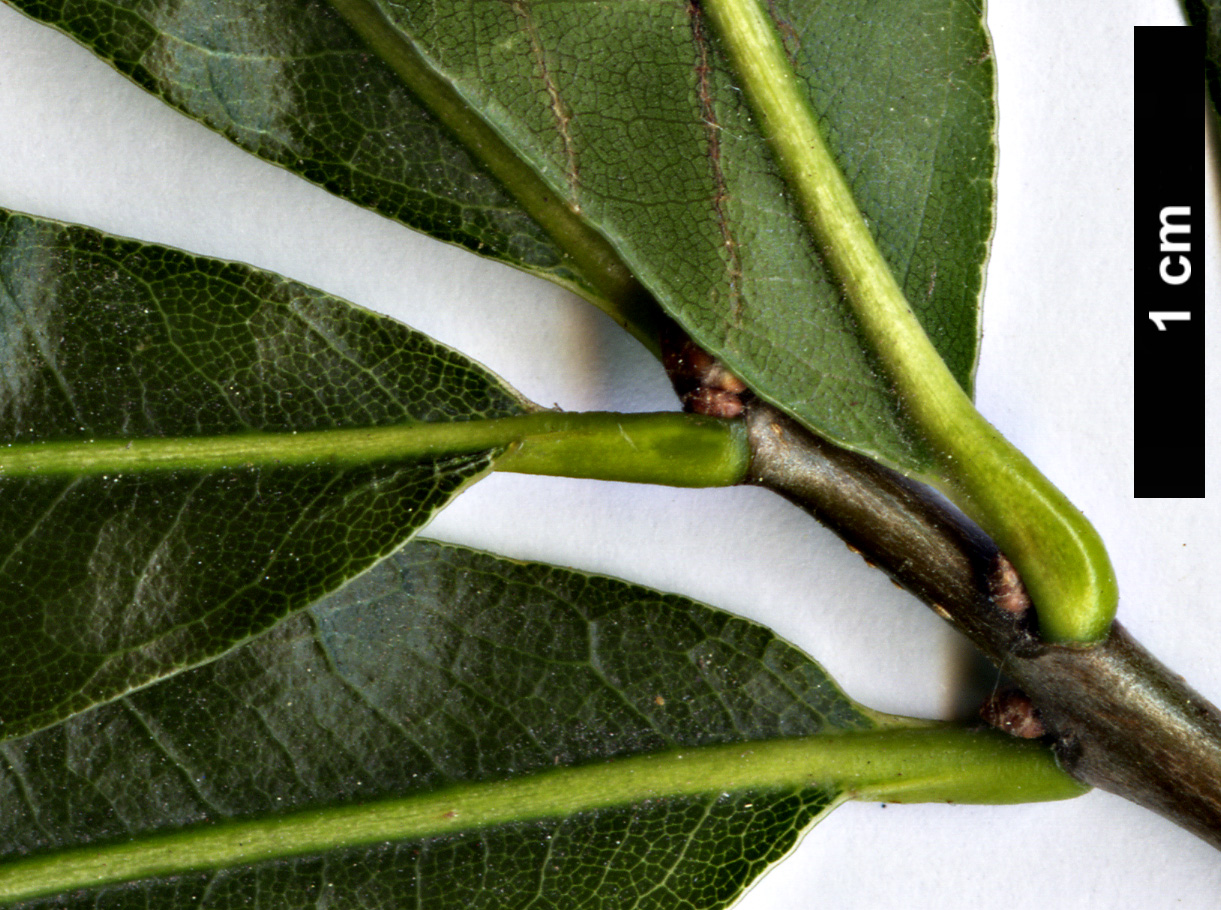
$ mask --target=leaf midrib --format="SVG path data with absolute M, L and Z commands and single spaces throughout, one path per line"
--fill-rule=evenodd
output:
M 513 779 L 464 784 L 410 796 L 144 835 L 124 843 L 63 849 L 18 860 L 0 868 L 0 903 L 78 889 L 366 846 L 379 843 L 457 834 L 509 824 L 534 822 L 657 800 L 820 788 L 830 794 L 833 805 L 849 797 L 904 802 L 931 801 L 977 802 L 1012 801 L 1015 779 L 1024 779 L 1020 800 L 1070 798 L 1084 790 L 1058 769 L 1046 748 L 994 733 L 931 725 L 708 746 L 622 758 L 596 764 L 558 768 Z
M 462 454 L 504 446 L 529 430 L 534 415 L 473 421 L 427 422 L 387 426 L 277 432 L 245 432 L 226 435 L 64 440 L 12 444 L 0 449 L 0 477 L 68 475 L 75 476 L 176 471 L 204 471 L 263 466 L 285 466 L 315 464 L 352 465 L 427 457 L 439 454 Z
M 300 431 L 231 433 L 227 435 L 66 440 L 18 443 L 0 446 L 0 478 L 75 477 L 308 466 L 346 467 L 457 456 L 487 451 L 504 453 L 496 469 L 527 473 L 655 483 L 679 486 L 726 486 L 742 481 L 749 460 L 744 429 L 738 422 L 675 412 L 637 413 L 536 411 L 508 417 Z

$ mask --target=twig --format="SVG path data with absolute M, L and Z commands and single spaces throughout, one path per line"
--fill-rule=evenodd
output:
M 776 491 L 814 516 L 965 634 L 1028 695 L 1038 724 L 1006 723 L 1035 733 L 1046 731 L 1064 768 L 1084 783 L 1115 793 L 1164 815 L 1221 850 L 1221 712 L 1148 653 L 1116 622 L 1108 638 L 1088 648 L 1049 644 L 1040 638 L 1034 608 L 1011 564 L 983 532 L 931 490 L 865 458 L 817 438 L 772 407 L 757 401 L 746 403 L 748 430 L 753 452 L 750 482 Z

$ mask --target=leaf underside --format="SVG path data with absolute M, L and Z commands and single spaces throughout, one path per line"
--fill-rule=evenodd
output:
M 567 767 L 696 746 L 869 729 L 875 724 L 807 657 L 755 624 L 688 600 L 606 578 L 416 541 L 343 589 L 225 656 L 35 734 L 0 745 L 0 857 L 12 857 L 131 839 L 235 819 L 282 818 L 300 809 L 362 804 Z M 571 815 L 189 873 L 22 902 L 17 907 L 263 907 L 317 905 L 380 907 L 724 907 L 794 844 L 803 830 L 839 800 L 833 784 L 754 793 L 748 785 L 703 797 L 662 798 Z
M 921 470 L 929 457 L 909 431 L 887 380 L 879 372 L 833 282 L 825 272 L 698 6 L 686 0 L 612 3 L 385 0 L 375 5 L 551 188 L 611 241 L 630 268 L 698 342 L 727 361 L 753 388 L 822 434 L 907 469 Z M 81 40 L 140 84 L 253 152 L 389 217 L 588 292 L 564 266 L 561 253 L 415 102 L 324 3 L 283 0 L 261 5 L 256 17 L 245 0 L 119 1 L 102 14 L 87 0 L 50 3 L 5 0 Z M 970 391 L 978 344 L 978 308 L 992 220 L 994 150 L 993 66 L 977 0 L 884 0 L 869 3 L 772 0 L 769 9 L 855 195 L 911 304 L 957 380 Z
M 753 389 L 831 437 L 905 466 L 919 468 L 926 462 L 919 441 L 908 434 L 888 381 L 880 375 L 834 282 L 820 264 L 803 221 L 703 18 L 691 2 L 487 4 L 476 0 L 438 5 L 418 0 L 378 0 L 377 4 L 550 185 L 604 232 L 635 274 L 695 339 L 738 371 Z M 774 3 L 771 9 L 828 134 L 829 142 L 904 289 L 960 382 L 969 387 L 977 340 L 976 307 L 986 242 L 991 230 L 991 64 L 978 9 L 968 3 L 891 3 Z
M 256 155 L 356 203 L 444 240 L 569 285 L 578 281 L 563 265 L 563 254 L 528 216 L 518 210 L 511 196 L 488 177 L 401 84 L 396 75 L 369 52 L 325 2 L 279 0 L 269 3 L 151 3 L 123 0 L 103 6 L 82 2 L 19 2 L 10 5 L 73 36 L 142 87 Z
M 30 731 L 229 649 L 342 584 L 402 543 L 463 487 L 489 470 L 492 452 L 457 457 L 348 466 L 263 464 L 231 469 L 78 476 L 0 477 L 0 739 Z M 522 399 L 477 365 L 400 324 L 270 273 L 0 210 L 0 444 L 103 438 L 223 436 L 259 431 L 284 432 L 505 416 L 523 411 Z

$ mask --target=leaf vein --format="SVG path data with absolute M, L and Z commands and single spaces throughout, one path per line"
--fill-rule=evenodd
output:
M 744 301 L 742 294 L 743 279 L 739 243 L 732 232 L 727 211 L 729 193 L 721 159 L 722 155 L 720 135 L 722 127 L 718 121 L 710 79 L 713 68 L 710 45 L 703 14 L 694 0 L 689 0 L 687 7 L 696 54 L 695 76 L 701 119 L 705 128 L 706 154 L 714 181 L 715 192 L 711 201 L 727 259 L 725 277 L 729 295 L 728 330 L 739 328 L 742 320 Z
M 224 807 L 216 804 L 199 786 L 194 774 L 185 759 L 178 754 L 155 728 L 152 720 L 134 704 L 132 698 L 120 699 L 121 706 L 135 721 L 148 737 L 150 742 L 168 759 L 172 767 L 178 772 L 188 788 L 204 806 L 219 816 L 225 814 Z
M 570 205 L 574 212 L 580 213 L 578 198 L 579 183 L 578 158 L 571 130 L 572 110 L 563 99 L 545 51 L 532 11 L 529 0 L 508 0 L 528 40 L 538 74 L 544 85 L 560 139 L 565 161 L 565 177 L 568 187 Z
M 0 743 L 0 756 L 16 782 L 21 795 L 21 800 L 29 809 L 33 822 L 49 843 L 55 843 L 55 836 L 46 826 L 42 818 L 42 814 L 34 796 L 31 786 L 21 762 L 13 753 L 13 742 L 8 742 Z

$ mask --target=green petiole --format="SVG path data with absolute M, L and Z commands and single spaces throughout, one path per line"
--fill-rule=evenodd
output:
M 698 797 L 717 798 L 726 793 L 831 789 L 851 798 L 897 802 L 1009 803 L 1073 798 L 1087 789 L 1061 771 L 1047 748 L 993 732 L 973 732 L 938 724 L 855 733 L 707 746 L 545 771 L 509 780 L 472 783 L 398 798 L 197 827 L 172 833 L 143 835 L 131 841 L 55 851 L 10 862 L 0 869 L 0 903 L 154 877 L 169 876 L 401 840 L 470 834 L 501 825 L 556 819 L 655 800 Z
M 760 120 L 826 263 L 841 284 L 861 327 L 894 384 L 910 420 L 933 449 L 937 462 L 935 475 L 921 478 L 939 487 L 995 540 L 1019 570 L 1037 608 L 1042 635 L 1055 642 L 1086 643 L 1105 638 L 1116 610 L 1118 594 L 1114 573 L 1102 542 L 1090 523 L 1038 469 L 978 413 L 931 344 L 882 256 L 825 141 L 771 21 L 759 0 L 703 0 L 702 7 L 717 29 L 752 108 Z
M 505 450 L 495 463 L 496 470 L 692 487 L 733 485 L 743 480 L 750 458 L 743 425 L 737 422 L 670 412 L 636 414 L 539 412 L 497 419 L 290 432 L 254 432 L 222 436 L 48 441 L 0 446 L 0 477 L 80 476 L 326 464 L 341 466 L 440 457 L 493 449 Z

